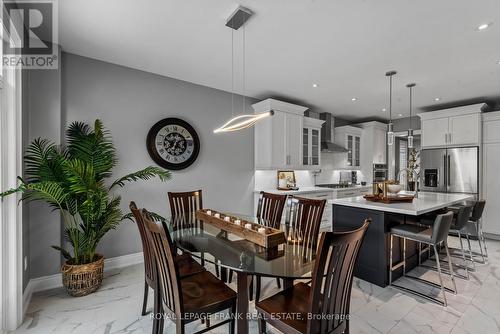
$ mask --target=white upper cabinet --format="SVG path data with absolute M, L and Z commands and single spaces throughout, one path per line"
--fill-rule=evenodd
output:
M 254 128 L 255 154 L 255 169 L 302 169 L 302 137 L 304 118 L 303 113 L 309 108 L 271 99 L 267 99 L 252 105 L 256 113 L 274 110 L 274 115 L 266 118 L 256 123 Z
M 438 118 L 436 119 L 422 120 L 422 147 L 427 147 L 446 146 L 448 143 L 448 118 Z
M 422 121 L 422 148 L 431 148 L 435 147 L 479 145 L 481 141 L 481 108 L 484 104 L 476 104 L 467 106 L 447 109 L 419 114 Z
M 308 117 L 304 117 L 302 133 L 302 165 L 306 168 L 319 168 L 321 161 L 321 126 L 325 121 Z
M 449 120 L 449 143 L 452 145 L 474 145 L 480 142 L 480 123 L 481 125 L 480 113 L 466 115 L 450 117 Z
M 335 142 L 340 145 L 345 147 L 348 151 L 346 155 L 346 159 L 341 160 L 336 167 L 341 168 L 349 169 L 350 168 L 359 168 L 362 162 L 361 159 L 361 141 L 363 129 L 351 126 L 342 126 L 335 128 Z

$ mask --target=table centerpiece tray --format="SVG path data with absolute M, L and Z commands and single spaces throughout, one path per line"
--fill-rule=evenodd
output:
M 368 201 L 386 203 L 384 204 L 401 203 L 409 203 L 413 202 L 414 196 L 412 195 L 403 195 L 397 194 L 389 196 L 376 195 L 368 194 L 369 195 L 365 195 L 362 197 Z
M 196 212 L 196 218 L 201 220 L 206 223 L 210 224 L 220 229 L 254 243 L 265 248 L 269 248 L 276 247 L 281 244 L 285 243 L 285 233 L 280 230 L 268 227 L 233 216 L 224 214 L 210 209 L 202 209 L 197 211 Z

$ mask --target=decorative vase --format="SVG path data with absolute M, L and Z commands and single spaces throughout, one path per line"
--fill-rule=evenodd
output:
M 415 181 L 408 181 L 408 190 L 411 191 L 415 191 Z
M 97 260 L 91 263 L 79 265 L 70 264 L 67 260 L 61 268 L 63 284 L 69 295 L 77 297 L 88 295 L 96 291 L 101 285 L 103 277 L 104 261 L 104 257 L 100 254 L 96 254 Z

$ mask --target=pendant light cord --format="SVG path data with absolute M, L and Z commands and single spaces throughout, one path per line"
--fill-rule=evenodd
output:
M 410 129 L 412 129 L 412 86 L 409 87 L 410 91 L 409 90 L 410 98 L 410 105 L 409 103 L 410 109 Z
M 242 74 L 243 80 L 243 113 L 247 112 L 246 111 L 246 98 L 245 100 L 246 92 L 246 83 L 245 85 L 246 77 L 246 55 L 245 57 L 246 49 L 246 36 L 245 31 L 246 33 L 246 28 L 247 27 L 243 26 L 243 70 Z
M 390 80 L 390 84 L 389 82 L 390 88 L 390 101 L 389 105 L 390 117 L 390 123 L 392 123 L 392 75 L 389 76 Z
M 231 29 L 231 116 L 234 117 L 234 29 Z

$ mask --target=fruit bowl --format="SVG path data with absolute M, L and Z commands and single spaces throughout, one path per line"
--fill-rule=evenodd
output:
M 396 194 L 400 192 L 403 188 L 402 185 L 398 184 L 387 184 L 387 188 L 388 192 L 392 194 Z

